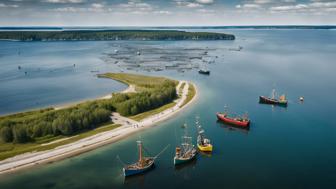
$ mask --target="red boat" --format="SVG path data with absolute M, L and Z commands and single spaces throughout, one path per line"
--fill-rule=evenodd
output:
M 245 127 L 249 127 L 250 121 L 247 117 L 248 116 L 244 116 L 230 117 L 229 118 L 228 113 L 218 113 L 216 114 L 218 119 L 219 120 L 220 120 L 226 123 L 231 124 L 236 126 Z

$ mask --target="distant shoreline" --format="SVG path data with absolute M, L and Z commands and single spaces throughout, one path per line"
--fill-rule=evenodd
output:
M 4 39 L 24 41 L 87 41 L 114 41 L 123 40 L 146 41 L 159 41 L 190 40 L 198 41 L 201 40 L 235 40 L 235 36 L 231 34 L 218 33 L 214 32 L 191 32 L 176 30 L 140 30 L 142 29 L 134 30 L 124 30 L 120 29 L 118 30 L 66 30 L 44 31 L 40 30 L 32 31 L 17 30 L 11 31 L 4 30 L 0 31 L 0 39 Z
M 122 29 L 127 30 L 136 30 L 143 29 L 147 30 L 156 29 L 231 29 L 235 28 L 239 29 L 246 28 L 260 28 L 258 29 L 267 28 L 275 28 L 282 29 L 280 28 L 303 29 L 336 29 L 336 25 L 238 25 L 218 26 L 214 26 L 208 25 L 210 26 L 22 26 L 24 27 L 18 26 L 6 26 L 0 27 L 0 31 L 71 31 L 84 30 L 95 31 L 118 30 Z

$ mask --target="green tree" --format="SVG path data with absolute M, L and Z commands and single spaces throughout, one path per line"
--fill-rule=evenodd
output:
M 3 142 L 12 142 L 13 140 L 13 136 L 12 131 L 9 127 L 5 126 L 4 128 L 3 126 L 0 130 L 0 137 Z

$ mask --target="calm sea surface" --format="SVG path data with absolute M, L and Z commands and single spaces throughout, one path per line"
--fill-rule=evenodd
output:
M 199 94 L 197 102 L 173 118 L 123 140 L 76 157 L 12 174 L 0 176 L 0 189 L 18 189 L 67 188 L 71 189 L 112 188 L 201 188 L 251 189 L 288 188 L 336 188 L 336 121 L 335 116 L 336 74 L 336 30 L 210 30 L 209 31 L 234 33 L 237 37 L 235 41 L 123 42 L 117 43 L 134 43 L 146 45 L 209 48 L 217 49 L 209 53 L 218 57 L 215 62 L 208 67 L 212 71 L 210 76 L 199 75 L 196 70 L 180 73 L 175 71 L 143 72 L 152 75 L 163 75 L 174 78 L 193 81 L 198 86 Z M 112 42 L 0 42 L 0 114 L 88 99 L 102 96 L 110 92 L 125 89 L 125 85 L 106 79 L 97 79 L 91 70 L 110 71 L 118 71 L 115 65 L 106 63 L 101 60 L 102 53 L 110 51 Z M 180 143 L 180 138 L 184 131 L 180 126 L 185 122 L 189 124 L 188 133 L 195 138 L 196 130 L 194 120 L 196 115 L 200 116 L 204 129 L 214 145 L 214 152 L 210 155 L 199 154 L 196 161 L 179 168 L 174 168 L 173 159 L 175 146 Z M 170 147 L 157 159 L 155 169 L 144 175 L 124 180 L 122 173 L 122 163 L 116 158 L 117 154 L 125 162 L 134 162 L 137 158 L 137 150 L 135 141 L 141 139 L 152 154 L 158 153 L 169 143 Z M 239 113 L 248 112 L 252 121 L 250 130 L 234 129 L 216 121 L 215 112 L 223 110 L 226 104 L 233 111 Z M 269 95 L 273 87 L 287 95 L 290 101 L 287 108 L 258 104 L 258 95 Z M 242 46 L 242 51 L 228 51 L 227 48 Z M 304 95 L 305 100 L 302 104 L 297 99 Z

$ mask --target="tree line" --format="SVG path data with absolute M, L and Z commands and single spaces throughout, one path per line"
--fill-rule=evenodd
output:
M 0 39 L 5 39 L 27 41 L 52 41 L 75 40 L 135 40 L 234 40 L 235 36 L 231 34 L 218 33 L 206 32 L 189 32 L 173 30 L 108 30 L 96 31 L 82 30 L 76 31 L 0 31 Z
M 112 111 L 116 111 L 125 116 L 129 116 L 134 115 L 156 108 L 173 101 L 176 97 L 176 85 L 173 81 L 167 80 L 153 88 L 136 93 L 119 93 L 113 94 L 113 98 L 109 99 L 91 101 L 77 105 L 73 107 L 58 110 L 50 109 L 14 114 L 15 115 L 5 116 L 0 118 L 0 137 L 1 141 L 6 142 L 21 143 L 32 142 L 40 137 L 61 135 L 68 136 L 98 127 L 102 124 L 110 121 L 110 116 Z

